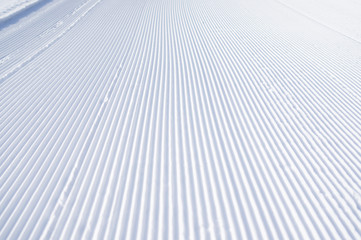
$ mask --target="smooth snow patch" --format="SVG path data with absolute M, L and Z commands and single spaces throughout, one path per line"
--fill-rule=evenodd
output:
M 342 34 L 361 42 L 361 1 L 351 0 L 319 0 L 315 1 L 311 0 L 278 0 L 283 4 L 316 21 Z

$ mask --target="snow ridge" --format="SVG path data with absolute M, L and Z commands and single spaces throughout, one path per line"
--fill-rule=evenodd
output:
M 0 239 L 272 239 L 359 239 L 361 235 L 361 118 L 361 45 L 270 0 L 103 0 L 62 0 L 56 8 L 48 8 L 32 22 L 22 19 L 16 29 L 3 29 L 0 33 L 0 77 Z M 301 24 L 306 31 L 302 32 L 297 28 Z
M 3 0 L 1 1 L 0 2 L 0 24 L 10 19 L 15 17 L 25 11 L 37 4 L 41 2 L 47 0 Z

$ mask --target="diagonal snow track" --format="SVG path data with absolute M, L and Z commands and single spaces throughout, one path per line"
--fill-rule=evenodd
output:
M 290 10 L 277 1 L 269 0 L 183 0 L 55 0 L 18 21 L 15 25 L 5 26 L 0 32 L 0 239 L 80 239 L 179 239 L 357 239 L 361 237 L 361 44 Z

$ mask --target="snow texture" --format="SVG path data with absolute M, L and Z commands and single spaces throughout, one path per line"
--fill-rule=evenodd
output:
M 6 20 L 10 19 L 14 17 L 18 14 L 26 10 L 40 2 L 45 0 L 0 0 L 0 24 Z
M 20 10 L 34 1 L 0 1 L 2 18 L 9 16 L 6 21 L 0 21 L 0 239 L 361 239 L 361 79 L 360 2 L 349 0 L 121 0 L 49 0 L 24 11 Z

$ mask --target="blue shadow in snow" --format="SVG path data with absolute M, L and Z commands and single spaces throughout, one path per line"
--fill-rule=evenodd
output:
M 15 24 L 21 19 L 24 17 L 25 17 L 41 8 L 45 5 L 54 0 L 39 0 L 41 1 L 37 2 L 30 6 L 25 8 L 3 20 L 0 20 L 0 31 L 5 28 L 11 25 Z

